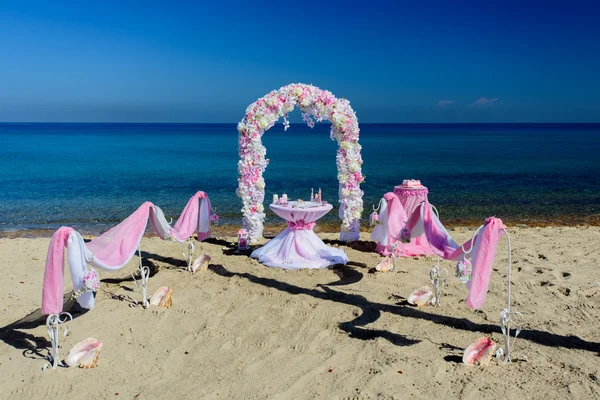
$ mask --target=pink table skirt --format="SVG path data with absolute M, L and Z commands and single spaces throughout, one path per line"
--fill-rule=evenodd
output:
M 423 186 L 419 188 L 409 188 L 402 186 L 395 186 L 393 193 L 386 194 L 386 199 L 388 207 L 385 226 L 387 233 L 387 237 L 385 241 L 378 237 L 376 251 L 386 256 L 391 254 L 391 245 L 396 242 L 396 254 L 400 256 L 414 256 L 435 254 L 424 234 L 412 239 L 410 243 L 404 244 L 394 239 L 399 237 L 400 232 L 405 225 L 406 221 L 420 204 L 427 199 L 428 191 L 427 187 Z M 403 212 L 398 210 L 398 205 L 392 203 L 399 200 L 399 205 L 403 208 Z M 399 221 L 391 221 L 388 219 L 399 219 Z
M 311 269 L 324 268 L 336 264 L 345 264 L 349 261 L 343 250 L 327 246 L 312 230 L 317 220 L 328 213 L 333 207 L 329 205 L 306 208 L 296 208 L 290 207 L 295 203 L 291 202 L 289 206 L 275 205 L 270 205 L 271 209 L 279 216 L 286 220 L 289 226 L 281 232 L 264 246 L 254 251 L 250 256 L 267 266 L 288 269 Z

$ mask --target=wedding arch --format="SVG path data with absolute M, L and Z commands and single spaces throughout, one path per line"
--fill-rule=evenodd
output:
M 303 84 L 290 84 L 267 94 L 249 106 L 242 121 L 238 124 L 239 140 L 238 188 L 236 192 L 243 202 L 243 224 L 248 231 L 251 242 L 255 242 L 263 234 L 265 184 L 263 173 L 267 165 L 266 150 L 261 141 L 261 136 L 283 116 L 285 131 L 289 128 L 288 114 L 296 105 L 302 112 L 303 118 L 312 129 L 316 122 L 328 120 L 332 122 L 330 137 L 338 142 L 336 161 L 338 170 L 339 190 L 339 216 L 342 220 L 340 235 L 340 239 L 347 242 L 359 239 L 360 220 L 363 210 L 362 191 L 359 186 L 364 180 L 361 170 L 362 160 L 358 141 L 359 135 L 358 121 L 349 101 L 345 99 L 338 99 L 330 92 L 311 85 Z

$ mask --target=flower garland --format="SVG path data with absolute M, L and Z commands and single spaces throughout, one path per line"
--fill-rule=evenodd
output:
M 251 241 L 256 241 L 262 234 L 265 214 L 263 204 L 265 193 L 265 183 L 262 175 L 269 161 L 265 158 L 266 149 L 261 142 L 262 135 L 276 123 L 280 117 L 284 117 L 284 130 L 289 128 L 288 114 L 297 106 L 302 112 L 303 118 L 312 129 L 316 122 L 327 120 L 332 122 L 330 137 L 338 142 L 339 147 L 337 152 L 336 161 L 338 169 L 339 191 L 340 198 L 341 240 L 348 241 L 358 239 L 361 217 L 363 209 L 362 192 L 359 185 L 365 180 L 361 170 L 362 160 L 360 151 L 361 147 L 358 142 L 359 130 L 357 118 L 348 100 L 336 98 L 331 92 L 323 90 L 311 85 L 301 84 L 290 84 L 266 95 L 250 105 L 247 109 L 243 120 L 238 124 L 240 161 L 238 162 L 239 184 L 236 194 L 242 199 L 243 205 L 242 209 L 244 226 L 248 229 Z

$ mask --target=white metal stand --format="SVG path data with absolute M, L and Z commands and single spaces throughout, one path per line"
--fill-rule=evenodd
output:
M 496 357 L 499 363 L 506 364 L 511 361 L 510 354 L 511 349 L 510 336 L 511 322 L 515 322 L 515 331 L 513 345 L 513 347 L 517 337 L 521 330 L 522 313 L 513 311 L 511 311 L 511 246 L 510 237 L 506 229 L 503 228 L 508 241 L 508 257 L 507 280 L 507 307 L 500 311 L 500 324 L 505 343 L 504 348 L 499 347 L 496 353 Z
M 60 349 L 60 345 L 59 326 L 73 319 L 72 315 L 67 312 L 62 312 L 58 314 L 50 314 L 47 319 L 46 324 L 52 347 L 49 355 L 48 356 L 48 362 L 43 369 L 46 370 L 50 366 L 55 370 L 58 366 L 65 367 L 64 363 L 60 359 L 59 351 Z M 67 325 L 62 336 L 63 338 L 67 336 L 70 330 Z
M 193 257 L 195 250 L 195 245 L 193 242 L 191 237 L 190 237 L 187 242 L 187 246 L 182 245 L 181 243 L 182 249 L 181 249 L 183 257 L 186 261 L 188 269 L 189 272 L 193 272 L 192 271 L 191 267 L 193 262 Z
M 136 286 L 140 291 L 142 295 L 142 306 L 147 309 L 148 303 L 147 288 L 150 274 L 150 268 L 142 265 L 142 260 L 141 251 L 138 246 L 139 264 L 139 268 L 132 276 L 133 279 Z M 136 275 L 140 275 L 140 284 L 136 279 Z
M 440 298 L 442 289 L 446 283 L 449 273 L 446 268 L 440 268 L 439 263 L 439 257 L 438 255 L 436 264 L 431 268 L 429 272 L 431 282 L 434 288 L 435 298 L 432 304 L 437 308 L 440 304 Z

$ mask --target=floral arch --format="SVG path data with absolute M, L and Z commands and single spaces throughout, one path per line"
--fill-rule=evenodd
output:
M 240 161 L 238 162 L 239 184 L 236 194 L 243 200 L 243 223 L 249 233 L 251 242 L 255 242 L 263 233 L 265 183 L 262 175 L 268 163 L 266 157 L 266 148 L 262 145 L 261 138 L 265 131 L 269 129 L 283 116 L 285 131 L 289 126 L 287 115 L 297 106 L 302 112 L 303 118 L 312 129 L 314 125 L 313 117 L 319 122 L 326 120 L 332 121 L 330 138 L 337 141 L 339 145 L 336 158 L 339 184 L 339 215 L 342 220 L 340 239 L 345 242 L 359 239 L 360 218 L 363 210 L 362 192 L 359 184 L 365 180 L 361 171 L 362 160 L 358 141 L 359 135 L 358 121 L 349 101 L 345 99 L 338 99 L 330 92 L 311 85 L 301 84 L 290 84 L 266 95 L 249 106 L 242 121 L 238 124 Z

